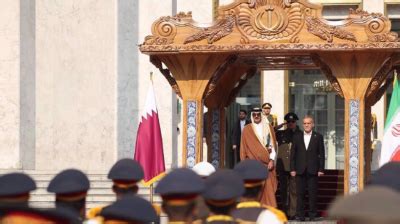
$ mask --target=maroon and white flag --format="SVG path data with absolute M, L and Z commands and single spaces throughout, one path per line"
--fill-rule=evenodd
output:
M 165 174 L 165 168 L 162 137 L 161 132 L 155 98 L 154 90 L 152 81 L 151 81 L 146 100 L 146 104 L 141 116 L 136 139 L 135 151 L 134 160 L 138 161 L 142 165 L 144 172 L 144 185 L 150 185 L 156 181 L 160 178 Z

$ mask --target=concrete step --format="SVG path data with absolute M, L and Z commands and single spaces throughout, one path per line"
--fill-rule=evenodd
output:
M 49 208 L 54 207 L 54 203 L 55 197 L 53 193 L 47 192 L 47 187 L 50 181 L 58 172 L 52 171 L 20 170 L 0 170 L 0 175 L 7 173 L 14 172 L 23 172 L 31 176 L 35 180 L 37 185 L 37 189 L 31 193 L 30 205 L 41 208 Z M 86 198 L 87 208 L 88 209 L 95 207 L 107 205 L 115 201 L 115 195 L 112 190 L 112 182 L 107 177 L 107 173 L 96 171 L 94 172 L 87 173 L 90 183 L 91 187 Z M 139 188 L 138 195 L 139 195 L 148 200 L 149 200 L 150 196 L 150 188 L 143 185 L 139 183 Z M 153 199 L 155 203 L 161 203 L 161 198 L 155 195 Z
M 111 188 L 111 187 L 107 188 L 91 188 L 88 193 L 88 195 L 95 196 L 105 196 L 109 195 L 114 196 L 114 194 Z M 31 197 L 40 197 L 48 195 L 53 195 L 53 193 L 51 193 L 47 192 L 46 188 L 39 188 L 31 193 Z M 139 188 L 138 194 L 141 195 L 148 197 L 150 196 L 150 192 L 149 188 L 145 189 L 141 188 Z

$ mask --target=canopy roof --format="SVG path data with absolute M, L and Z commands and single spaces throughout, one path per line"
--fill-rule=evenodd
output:
M 196 23 L 192 18 L 191 12 L 187 13 L 180 13 L 174 16 L 164 16 L 154 22 L 152 26 L 152 35 L 146 37 L 144 43 L 140 45 L 140 49 L 143 53 L 151 55 L 186 53 L 233 53 L 239 56 L 240 61 L 264 69 L 311 68 L 317 67 L 312 60 L 312 54 L 323 51 L 386 51 L 396 53 L 400 52 L 400 42 L 397 34 L 391 31 L 391 21 L 380 13 L 369 13 L 360 9 L 354 10 L 350 9 L 347 19 L 340 21 L 327 21 L 321 17 L 322 5 L 314 4 L 304 0 L 237 0 L 227 6 L 220 6 L 218 10 L 218 17 L 214 23 L 205 25 Z
M 391 21 L 380 13 L 370 13 L 360 10 L 350 10 L 347 19 L 340 21 L 327 21 L 321 17 L 322 6 L 303 0 L 237 0 L 231 4 L 219 7 L 217 20 L 212 24 L 201 25 L 192 20 L 191 13 L 180 13 L 174 16 L 165 16 L 155 21 L 152 26 L 152 35 L 146 37 L 139 49 L 144 53 L 150 55 L 150 60 L 162 73 L 175 91 L 183 100 L 183 126 L 182 138 L 183 164 L 191 167 L 197 162 L 202 161 L 203 105 L 207 106 L 210 110 L 207 127 L 211 128 L 207 133 L 209 156 L 208 160 L 220 165 L 224 157 L 225 107 L 229 105 L 249 78 L 256 74 L 258 69 L 298 69 L 319 68 L 326 76 L 335 91 L 345 99 L 345 176 L 344 192 L 356 192 L 362 189 L 364 184 L 364 171 L 368 173 L 371 154 L 369 139 L 365 137 L 370 131 L 371 106 L 377 102 L 391 83 L 390 74 L 393 69 L 399 68 L 400 60 L 400 42 L 397 34 L 391 31 Z

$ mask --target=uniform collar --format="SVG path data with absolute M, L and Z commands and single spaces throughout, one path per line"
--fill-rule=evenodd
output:
M 261 207 L 261 203 L 257 201 L 245 201 L 247 202 L 242 202 L 238 203 L 236 208 L 238 209 L 242 208 L 246 208 Z
M 225 215 L 212 215 L 207 218 L 207 222 L 220 221 L 234 221 L 234 220 L 231 216 Z

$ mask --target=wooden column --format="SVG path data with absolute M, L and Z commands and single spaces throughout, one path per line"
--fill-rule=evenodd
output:
M 371 142 L 372 121 L 371 106 L 367 103 L 366 102 L 365 109 L 365 113 L 364 111 L 365 117 L 365 126 L 364 130 L 365 132 L 364 141 L 365 165 L 365 182 L 367 182 L 371 173 L 372 152 L 372 140 Z
M 345 99 L 345 172 L 344 189 L 345 193 L 355 193 L 363 189 L 364 185 L 365 171 L 364 162 L 365 136 L 365 124 L 366 119 L 365 112 L 369 111 L 366 105 L 366 93 L 375 75 L 379 72 L 386 61 L 390 59 L 391 54 L 384 52 L 326 52 L 318 54 L 322 60 L 330 69 L 334 77 L 336 78 Z
M 183 151 L 183 165 L 191 168 L 198 162 L 202 161 L 202 143 L 203 121 L 203 108 L 204 104 L 203 97 L 204 97 L 206 88 L 211 78 L 214 74 L 228 59 L 228 55 L 224 54 L 173 54 L 169 55 L 160 55 L 156 57 L 165 64 L 171 72 L 176 82 L 183 101 L 183 137 L 182 141 Z
M 224 107 L 213 109 L 209 109 L 207 119 L 207 134 L 208 156 L 207 160 L 212 164 L 213 164 L 215 168 L 223 168 L 225 165 L 224 160 L 225 162 L 225 137 L 226 135 L 225 130 L 226 126 L 225 111 Z
M 206 105 L 209 109 L 207 130 L 208 136 L 207 135 L 208 153 L 208 161 L 215 165 L 213 166 L 225 167 L 225 160 L 226 122 L 225 109 L 231 102 L 232 98 L 234 98 L 234 94 L 242 87 L 246 80 L 255 74 L 256 69 L 243 64 L 236 63 L 228 67 L 223 72 L 219 80 L 214 84 L 215 88 L 206 95 L 205 102 Z M 228 149 L 228 153 L 233 150 Z

